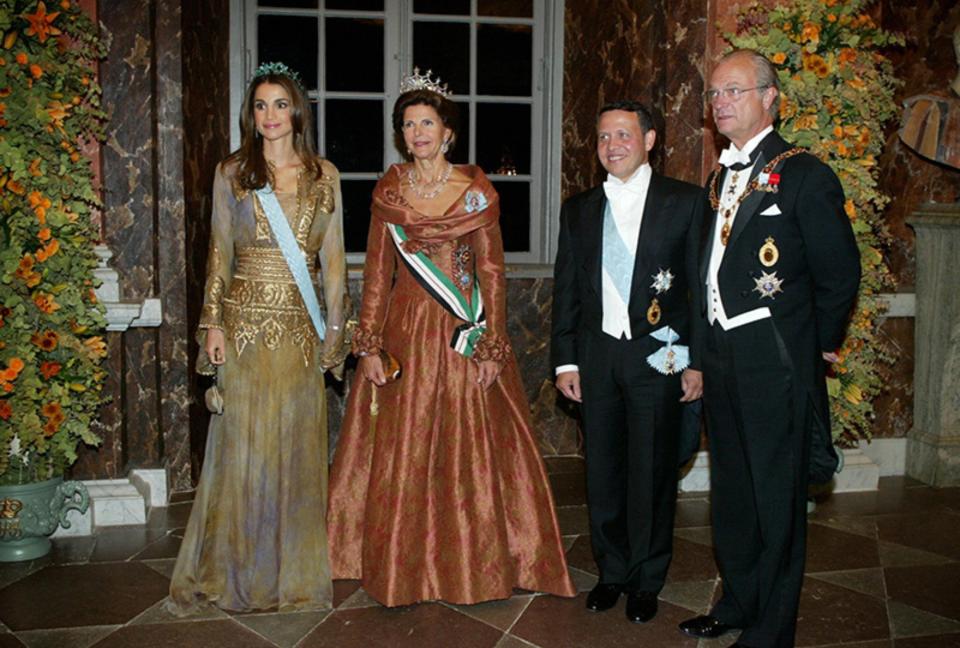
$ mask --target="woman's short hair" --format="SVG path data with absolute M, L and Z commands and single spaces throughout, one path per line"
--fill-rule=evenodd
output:
M 449 99 L 433 91 L 422 89 L 408 91 L 400 95 L 394 105 L 392 117 L 395 138 L 395 144 L 400 153 L 409 159 L 411 155 L 407 152 L 403 136 L 403 120 L 405 111 L 408 107 L 416 105 L 426 105 L 431 107 L 436 111 L 444 126 L 453 132 L 448 142 L 448 148 L 452 149 L 455 145 L 459 126 L 459 111 L 457 105 Z

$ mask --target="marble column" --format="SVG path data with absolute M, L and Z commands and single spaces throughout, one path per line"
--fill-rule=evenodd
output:
M 960 203 L 946 204 L 927 203 L 921 206 L 908 221 L 916 233 L 916 288 L 917 300 L 914 390 L 914 425 L 908 436 L 907 459 L 907 474 L 934 486 L 960 486 L 960 292 L 955 270 L 956 259 L 960 256 Z

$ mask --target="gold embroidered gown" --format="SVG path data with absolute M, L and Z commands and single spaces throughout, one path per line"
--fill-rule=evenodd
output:
M 321 302 L 326 304 L 326 340 L 319 341 L 290 271 L 254 193 L 235 189 L 232 168 L 219 165 L 215 178 L 211 241 L 200 330 L 223 328 L 226 339 L 225 362 L 217 372 L 225 403 L 223 415 L 212 415 L 201 478 L 171 582 L 170 609 L 177 614 L 189 613 L 209 601 L 226 610 L 325 608 L 331 605 L 332 594 L 324 516 L 327 492 L 327 430 L 323 369 L 342 363 L 344 319 L 347 311 L 341 204 L 337 169 L 325 161 L 321 180 L 299 175 L 297 192 L 276 194 L 293 232 L 313 269 L 318 259 L 322 270 Z M 201 361 L 206 359 L 201 338 Z
M 443 217 L 425 217 L 409 207 L 399 191 L 405 168 L 392 166 L 375 188 L 366 257 L 360 325 L 353 338 L 355 353 L 371 353 L 382 347 L 399 359 L 403 374 L 397 381 L 376 389 L 357 372 L 353 383 L 331 473 L 328 527 L 333 578 L 361 579 L 367 593 L 388 607 L 436 599 L 465 604 L 510 597 L 515 587 L 572 597 L 576 593 L 569 579 L 547 477 L 529 421 L 529 408 L 516 362 L 506 337 L 504 262 L 499 224 L 499 199 L 491 183 L 477 166 L 459 167 L 473 182 Z M 477 382 L 477 363 L 450 348 L 453 331 L 461 323 L 431 297 L 401 260 L 385 224 L 401 224 L 409 238 L 404 248 L 411 253 L 422 249 L 468 299 L 474 273 L 479 281 L 488 327 L 476 345 L 475 360 L 497 360 L 504 364 L 499 378 L 485 391 Z

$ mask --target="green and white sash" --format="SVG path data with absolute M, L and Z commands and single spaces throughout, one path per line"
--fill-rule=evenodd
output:
M 472 357 L 476 342 L 486 329 L 486 322 L 482 298 L 478 280 L 474 277 L 472 298 L 468 301 L 444 272 L 434 264 L 427 255 L 422 252 L 411 254 L 404 249 L 403 244 L 408 238 L 402 227 L 391 223 L 386 224 L 402 260 L 413 276 L 427 292 L 432 297 L 446 310 L 465 323 L 455 329 L 450 346 L 459 353 L 467 357 Z
M 273 190 L 268 185 L 255 191 L 257 195 L 275 237 L 294 279 L 320 341 L 325 338 L 325 323 L 320 308 L 318 299 L 312 282 L 304 253 L 297 242 Z

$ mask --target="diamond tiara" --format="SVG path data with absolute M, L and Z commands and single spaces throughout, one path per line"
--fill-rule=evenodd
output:
M 441 85 L 439 76 L 435 81 L 431 78 L 432 70 L 427 70 L 426 74 L 422 75 L 419 72 L 419 68 L 415 67 L 412 74 L 404 77 L 401 80 L 399 89 L 401 94 L 411 91 L 418 90 L 426 90 L 434 92 L 448 99 L 452 96 L 445 83 Z
M 269 75 L 276 75 L 285 76 L 293 80 L 303 90 L 303 84 L 298 73 L 290 68 L 282 62 L 267 62 L 260 65 L 255 71 L 253 75 L 253 79 Z

